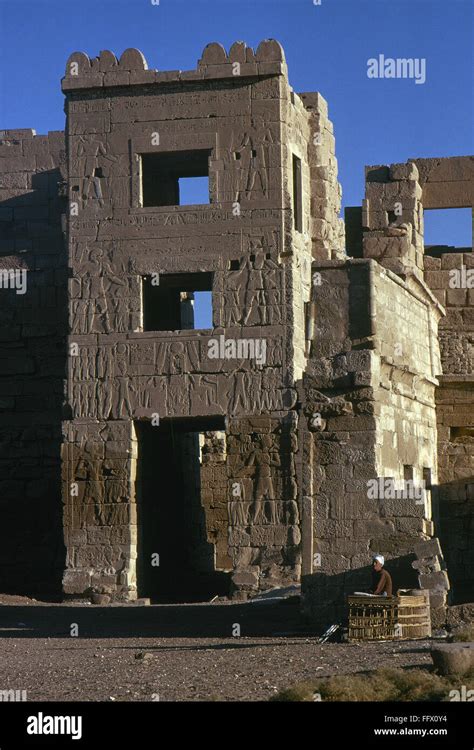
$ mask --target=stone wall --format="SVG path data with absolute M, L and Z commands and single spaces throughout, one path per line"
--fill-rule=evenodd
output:
M 438 536 L 452 578 L 454 600 L 465 601 L 472 589 L 473 444 L 472 405 L 473 289 L 451 285 L 451 272 L 474 269 L 472 254 L 423 250 L 423 208 L 473 206 L 473 158 L 411 159 L 405 164 L 367 167 L 364 206 L 348 211 L 346 256 L 333 128 L 325 99 L 318 93 L 295 93 L 289 83 L 283 49 L 269 39 L 254 50 L 237 41 L 228 52 L 215 42 L 206 47 L 194 71 L 151 71 L 139 50 L 127 49 L 119 60 L 109 50 L 92 59 L 80 52 L 69 56 L 64 79 L 66 132 L 35 136 L 33 131 L 0 131 L 0 195 L 1 361 L 2 450 L 0 585 L 2 590 L 57 593 L 60 583 L 68 597 L 104 593 L 118 600 L 135 599 L 142 587 L 155 549 L 152 530 L 157 527 L 170 562 L 184 539 L 182 570 L 171 565 L 163 579 L 170 590 L 192 572 L 231 580 L 231 594 L 242 599 L 269 588 L 303 580 L 305 609 L 323 623 L 343 615 L 345 593 L 368 586 L 371 554 L 385 554 L 396 588 L 421 584 L 431 589 L 435 619 L 441 617 L 448 581 L 434 534 Z M 428 485 L 422 498 L 371 497 L 368 484 L 375 479 Z M 208 176 L 209 200 L 200 205 L 179 205 L 179 177 Z M 194 292 L 208 290 L 212 296 L 212 326 L 194 330 Z M 3 288 L 26 271 L 27 292 Z M 62 441 L 62 490 L 59 458 Z
M 206 526 L 206 537 L 209 542 L 214 545 L 215 569 L 222 571 L 230 571 L 232 567 L 232 561 L 229 555 L 228 544 L 228 529 L 229 525 L 228 510 L 227 445 L 225 432 L 210 431 L 201 434 L 201 501 L 203 506 Z
M 399 274 L 408 271 L 420 275 L 423 268 L 423 211 L 421 201 L 422 190 L 418 182 L 419 174 L 416 166 L 412 161 L 405 164 L 393 164 L 389 166 L 366 166 L 366 196 L 363 202 L 362 216 L 363 238 L 363 257 L 374 258 L 385 267 Z
M 436 497 L 436 517 L 438 533 L 448 568 L 451 584 L 451 603 L 461 603 L 471 600 L 474 583 L 473 567 L 474 563 L 473 551 L 474 540 L 472 522 L 474 511 L 474 385 L 473 381 L 474 363 L 474 290 L 467 286 L 469 272 L 474 276 L 474 262 L 472 253 L 447 252 L 438 257 L 425 257 L 427 282 L 446 309 L 446 315 L 440 327 L 440 340 L 443 374 L 437 396 L 439 469 L 439 484 Z
M 0 526 L 0 590 L 17 593 L 58 595 L 64 559 L 60 493 L 60 455 L 63 384 L 66 362 L 67 309 L 65 244 L 61 219 L 66 210 L 63 188 L 65 157 L 64 133 L 55 131 L 42 136 L 26 130 L 0 130 L 0 309 L 0 446 L 1 479 L 0 484 L 1 521 Z
M 474 469 L 474 399 L 473 385 L 474 363 L 474 280 L 474 263 L 472 251 L 445 247 L 430 247 L 425 256 L 426 281 L 447 311 L 446 316 L 440 323 L 440 341 L 443 375 L 436 395 L 438 423 L 439 484 L 434 495 L 436 528 L 448 569 L 451 586 L 450 603 L 455 604 L 471 601 L 474 588 L 473 557 Z M 474 208 L 474 156 L 444 158 L 416 159 L 423 194 L 422 198 L 424 209 Z
M 301 536 L 295 461 L 297 446 L 295 431 L 296 415 L 291 413 L 283 419 L 272 419 L 267 417 L 233 420 L 228 441 L 229 493 L 233 500 L 229 504 L 229 550 L 234 566 L 233 582 L 236 596 L 246 597 L 250 593 L 299 580 L 301 569 L 299 546 Z
M 370 528 L 380 551 L 390 558 L 404 548 L 413 552 L 417 534 L 423 540 L 438 534 L 442 548 L 433 564 L 429 555 L 420 572 L 425 587 L 430 588 L 434 622 L 442 622 L 449 581 L 443 566 L 446 560 L 452 587 L 450 602 L 467 601 L 472 595 L 472 440 L 472 302 L 466 276 L 473 265 L 471 253 L 456 252 L 454 248 L 432 247 L 424 254 L 423 231 L 423 209 L 473 207 L 474 157 L 457 157 L 441 159 L 411 159 L 405 164 L 366 168 L 366 196 L 361 210 L 349 208 L 347 230 L 348 252 L 378 261 L 368 285 L 356 295 L 370 321 L 370 350 L 364 354 L 378 386 L 367 392 L 374 400 L 375 436 L 373 445 L 377 475 L 425 483 L 424 503 L 399 500 L 382 503 L 379 520 Z M 334 357 L 334 338 L 341 345 L 344 337 L 330 332 L 330 306 L 326 312 L 317 310 L 324 341 L 318 350 Z M 329 291 L 335 307 L 341 308 L 345 337 L 349 329 L 346 312 L 351 296 L 345 281 Z M 318 574 L 307 581 L 306 602 L 310 609 L 326 597 L 318 593 Z M 319 367 L 316 383 L 337 383 L 335 366 L 327 362 Z M 348 572 L 349 560 L 339 559 L 339 570 L 347 570 L 339 586 L 353 580 Z M 330 412 L 332 405 L 315 401 L 313 408 Z M 328 423 L 325 419 L 316 440 L 321 441 Z M 353 408 L 344 395 L 344 408 L 349 415 Z M 355 342 L 358 349 L 367 346 L 367 338 Z M 322 514 L 332 513 L 324 501 L 324 481 Z M 348 534 L 348 528 L 337 527 L 337 534 Z M 323 552 L 315 559 L 324 568 Z M 363 499 L 354 503 L 365 512 Z M 332 488 L 330 494 L 343 490 L 341 486 Z M 327 291 L 319 296 L 327 304 Z M 322 479 L 328 481 L 323 466 Z M 344 347 L 355 343 L 345 340 Z M 437 455 L 433 447 L 438 439 Z M 352 431 L 348 443 L 353 445 Z
M 87 594 L 107 578 L 108 591 L 118 598 L 136 597 L 137 548 L 133 533 L 134 498 L 132 474 L 117 499 L 108 498 L 108 471 L 101 450 L 116 458 L 133 456 L 132 425 L 158 416 L 163 421 L 226 418 L 226 492 L 244 472 L 246 500 L 237 501 L 227 493 L 229 527 L 228 552 L 223 543 L 222 467 L 202 465 L 201 476 L 207 540 L 216 544 L 215 566 L 234 564 L 233 588 L 242 597 L 277 580 L 298 580 L 299 515 L 293 465 L 298 444 L 287 433 L 296 430 L 296 381 L 304 366 L 305 297 L 301 301 L 302 269 L 311 254 L 308 142 L 311 136 L 310 115 L 289 87 L 283 53 L 277 42 L 263 42 L 256 52 L 238 43 L 227 54 L 219 44 L 208 45 L 195 71 L 159 73 L 148 69 L 139 51 L 127 50 L 118 61 L 106 51 L 93 61 L 78 52 L 69 58 L 62 87 L 66 94 L 68 154 L 70 309 L 71 350 L 68 391 L 72 419 L 64 425 L 66 435 L 81 432 L 87 450 L 88 430 L 100 436 L 96 466 L 90 469 L 105 489 L 84 499 L 64 494 L 69 555 L 64 588 L 70 594 Z M 145 330 L 143 278 L 156 274 L 164 285 L 168 276 L 207 274 L 212 277 L 213 330 Z M 197 149 L 208 153 L 210 205 L 145 205 L 143 176 L 148 156 L 170 159 Z M 295 220 L 294 156 L 300 154 L 301 227 Z M 84 556 L 79 544 L 99 524 L 103 542 Z M 231 348 L 241 342 L 264 344 L 264 356 L 259 358 Z M 73 481 L 83 448 L 74 440 L 74 457 L 67 469 Z M 112 545 L 116 522 L 123 533 L 122 546 Z M 81 505 L 95 504 L 95 514 L 85 517 Z M 104 568 L 103 545 L 114 548 Z M 104 508 L 120 514 L 112 524 Z M 305 293 L 309 301 L 309 278 L 304 277 Z M 108 571 L 114 571 L 115 583 L 111 585 Z M 235 476 L 235 454 L 241 463 Z M 230 342 L 229 356 L 221 348 Z M 120 424 L 120 439 L 112 438 Z M 71 461 L 67 446 L 64 461 Z M 217 354 L 209 354 L 217 342 Z
M 312 572 L 303 577 L 304 609 L 312 618 L 324 623 L 342 619 L 345 612 L 345 596 L 355 590 L 365 590 L 370 584 L 370 563 L 372 554 L 384 554 L 396 588 L 407 588 L 418 583 L 410 563 L 415 559 L 414 545 L 433 534 L 429 497 L 420 502 L 415 496 L 392 497 L 386 492 L 374 496 L 369 493 L 369 481 L 376 479 L 406 480 L 406 467 L 410 466 L 415 486 L 422 483 L 425 469 L 430 468 L 436 479 L 436 419 L 434 396 L 439 359 L 437 348 L 437 325 L 441 312 L 437 300 L 416 273 L 403 280 L 371 259 L 316 266 L 323 283 L 314 289 L 318 315 L 310 359 L 303 383 L 306 417 L 315 442 L 314 455 Z
M 443 375 L 452 377 L 473 375 L 474 369 L 474 286 L 469 288 L 468 283 L 474 284 L 474 253 L 448 252 L 438 257 L 425 256 L 425 280 L 446 310 L 446 316 L 440 326 L 439 334 L 442 362 Z M 473 277 L 469 283 L 469 275 Z

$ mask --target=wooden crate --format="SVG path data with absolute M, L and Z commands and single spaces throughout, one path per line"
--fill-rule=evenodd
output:
M 399 639 L 407 639 L 426 638 L 431 637 L 431 625 L 429 591 L 414 591 L 410 594 L 406 594 L 404 590 L 398 590 L 397 597 L 399 603 L 397 615 L 400 633 Z
M 349 641 L 384 640 L 404 640 L 431 637 L 431 625 L 428 593 L 423 591 L 416 594 L 407 594 L 400 589 L 394 597 L 367 597 L 356 595 L 348 596 L 349 614 Z

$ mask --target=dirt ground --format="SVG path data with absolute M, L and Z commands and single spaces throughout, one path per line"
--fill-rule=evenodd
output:
M 213 700 L 236 701 L 265 701 L 281 689 L 300 681 L 328 675 L 359 672 L 383 666 L 415 667 L 431 664 L 428 641 L 416 641 L 357 644 L 333 643 L 318 645 L 315 636 L 302 624 L 297 603 L 242 604 L 217 602 L 212 604 L 138 606 L 134 605 L 95 606 L 88 604 L 46 604 L 18 597 L 0 596 L 0 689 L 26 690 L 28 701 L 154 701 L 196 701 Z M 234 636 L 236 625 L 240 626 L 240 637 Z

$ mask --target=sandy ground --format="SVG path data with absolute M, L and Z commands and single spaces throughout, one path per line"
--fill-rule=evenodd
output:
M 359 672 L 383 666 L 419 666 L 431 664 L 428 641 L 393 642 L 360 644 L 329 643 L 318 646 L 315 636 L 301 622 L 297 604 L 242 604 L 220 603 L 196 605 L 102 606 L 79 604 L 52 605 L 17 597 L 0 596 L 0 689 L 26 690 L 28 701 L 82 700 L 99 701 L 199 701 L 206 700 L 251 701 L 267 700 L 279 690 L 300 681 L 328 675 Z M 232 636 L 236 625 L 240 626 L 240 637 Z

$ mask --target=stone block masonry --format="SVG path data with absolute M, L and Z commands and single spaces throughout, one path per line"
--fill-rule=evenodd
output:
M 228 52 L 216 42 L 206 47 L 194 71 L 152 71 L 139 50 L 127 49 L 119 59 L 109 50 L 92 59 L 80 52 L 70 55 L 62 82 L 66 117 L 65 132 L 36 136 L 33 131 L 0 131 L 0 292 L 6 301 L 1 339 L 3 477 L 1 481 L 2 589 L 19 592 L 23 579 L 36 594 L 50 589 L 67 598 L 106 595 L 113 600 L 195 601 L 221 594 L 243 600 L 267 589 L 303 581 L 304 610 L 323 625 L 343 616 L 346 593 L 369 586 L 371 554 L 384 553 L 397 586 L 430 588 L 437 622 L 442 620 L 447 597 L 465 597 L 470 583 L 472 393 L 470 290 L 449 287 L 449 273 L 457 262 L 470 269 L 472 252 L 450 253 L 424 247 L 423 206 L 472 204 L 470 156 L 367 167 L 364 206 L 351 210 L 345 239 L 333 129 L 325 99 L 317 92 L 296 93 L 290 86 L 284 52 L 276 40 L 264 40 L 256 51 L 237 41 Z M 369 494 L 369 484 L 411 483 L 413 493 Z M 205 328 L 196 315 L 198 295 L 207 294 L 213 305 Z M 441 548 L 430 556 L 423 547 L 439 537 Z M 193 184 L 199 196 L 185 201 L 187 184 Z M 463 546 L 457 551 L 453 539 L 459 531 Z
M 263 42 L 255 53 L 243 45 L 233 46 L 228 56 L 220 45 L 207 46 L 195 72 L 163 74 L 148 70 L 140 53 L 129 50 L 118 61 L 109 52 L 92 61 L 79 53 L 69 57 L 64 80 L 68 138 L 68 187 L 71 210 L 68 237 L 71 299 L 69 346 L 78 352 L 70 361 L 68 397 L 72 417 L 66 424 L 64 499 L 68 556 L 65 584 L 68 593 L 79 594 L 93 590 L 129 600 L 146 593 L 151 580 L 146 571 L 148 505 L 163 503 L 162 512 L 149 517 L 156 530 L 162 591 L 174 577 L 178 588 L 189 564 L 201 581 L 213 573 L 228 574 L 230 593 L 243 598 L 260 590 L 299 580 L 301 531 L 296 474 L 298 414 L 296 384 L 305 367 L 305 302 L 309 301 L 311 260 L 315 241 L 323 253 L 341 253 L 341 231 L 334 151 L 326 104 L 318 94 L 299 97 L 289 89 L 283 52 L 277 42 Z M 160 418 L 155 430 L 198 432 L 202 446 L 222 435 L 222 458 L 218 466 L 196 455 L 193 488 L 157 473 L 154 489 L 145 462 L 143 422 L 153 423 L 153 414 Z M 179 206 L 180 178 L 208 177 L 208 205 Z M 192 330 L 192 294 L 206 288 L 213 299 L 212 330 Z M 308 200 L 315 167 L 327 162 L 327 197 L 315 206 Z M 187 513 L 203 517 L 204 545 L 185 532 Z M 130 472 L 118 482 L 109 475 L 108 460 L 127 459 Z M 157 526 L 166 523 L 181 547 L 178 557 L 168 550 Z M 260 357 L 244 356 L 238 342 L 259 342 Z M 178 503 L 185 494 L 185 508 L 175 513 L 165 506 Z M 97 435 L 93 455 L 82 455 L 92 438 Z M 101 543 L 91 541 L 97 527 L 105 529 Z M 112 542 L 118 525 L 123 531 L 123 544 Z M 86 480 L 78 482 L 78 469 L 87 462 Z M 186 460 L 175 441 L 174 461 Z M 155 296 L 145 280 L 157 277 Z M 324 237 L 317 228 L 317 221 L 325 223 Z M 188 299 L 185 325 L 183 294 Z M 232 357 L 224 344 L 235 344 Z M 159 322 L 166 305 L 167 320 Z
M 67 261 L 63 218 L 67 207 L 65 188 L 66 168 L 65 136 L 63 132 L 51 132 L 45 136 L 36 135 L 34 130 L 0 130 L 0 377 L 0 509 L 0 591 L 59 597 L 65 557 L 62 524 L 60 461 L 63 384 L 66 372 L 67 298 Z M 18 274 L 22 274 L 24 289 L 19 290 Z

